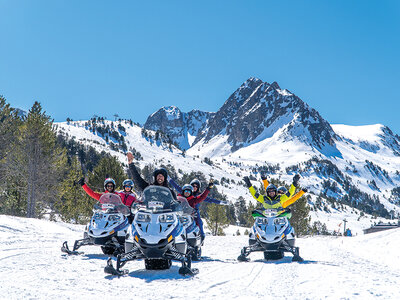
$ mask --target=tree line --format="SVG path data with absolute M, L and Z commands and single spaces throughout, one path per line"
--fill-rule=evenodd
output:
M 121 184 L 125 178 L 129 177 L 122 165 L 116 158 L 104 152 L 99 153 L 92 147 L 83 145 L 73 140 L 57 134 L 50 116 L 46 114 L 39 102 L 35 102 L 26 115 L 22 116 L 6 102 L 5 98 L 0 95 L 0 182 L 0 213 L 33 218 L 41 218 L 45 216 L 53 220 L 57 219 L 78 224 L 84 224 L 89 220 L 92 213 L 92 206 L 96 201 L 88 196 L 77 182 L 78 178 L 85 177 L 92 189 L 102 192 L 104 179 L 109 176 L 114 178 L 117 184 Z M 224 228 L 229 225 L 251 226 L 254 221 L 250 213 L 258 206 L 253 198 L 248 205 L 243 197 L 238 197 L 234 203 L 231 200 L 227 206 L 203 203 L 201 207 L 201 214 L 206 220 L 209 228 L 213 235 L 222 235 Z M 298 233 L 305 235 L 308 231 L 308 211 L 304 197 L 294 204 L 292 223 Z M 199 178 L 204 188 L 207 182 L 205 175 L 199 172 L 184 173 L 180 171 L 180 177 L 172 165 L 162 166 L 182 185 L 189 182 L 194 178 Z M 227 200 L 226 195 L 220 193 L 217 186 L 210 192 L 210 197 L 222 200 Z M 155 166 L 147 165 L 140 171 L 149 181 Z M 260 192 L 264 191 L 260 186 Z

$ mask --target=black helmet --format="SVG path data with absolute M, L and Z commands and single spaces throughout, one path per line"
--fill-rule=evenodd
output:
M 277 193 L 277 189 L 275 185 L 271 184 L 270 183 L 266 189 L 267 194 L 269 191 L 275 191 L 275 193 Z
M 116 185 L 114 179 L 110 178 L 106 178 L 104 182 L 104 189 L 107 190 L 106 185 L 107 187 L 107 184 L 111 183 L 113 184 L 113 188 L 114 190 Z
M 198 186 L 198 190 L 200 190 L 201 186 L 201 184 L 199 180 L 197 179 L 193 179 L 190 183 L 191 187 L 192 186 L 196 184 Z
M 134 187 L 134 183 L 131 179 L 127 179 L 123 181 L 123 188 L 128 187 L 132 188 Z
M 193 186 L 189 184 L 185 184 L 182 188 L 182 193 L 186 192 L 184 191 L 189 191 L 191 196 L 193 193 Z
M 158 168 L 160 169 L 156 169 L 153 173 L 154 181 L 155 184 L 157 184 L 157 176 L 160 174 L 164 176 L 164 181 L 163 185 L 167 186 L 167 179 L 168 175 L 167 170 L 163 168 Z

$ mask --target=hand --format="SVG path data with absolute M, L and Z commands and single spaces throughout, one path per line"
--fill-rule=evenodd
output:
M 306 188 L 302 188 L 302 191 L 305 193 L 309 192 L 308 191 L 308 189 Z
M 131 164 L 133 162 L 134 158 L 133 154 L 131 152 L 127 152 L 126 156 L 127 154 L 128 164 Z
M 208 184 L 208 189 L 212 189 L 214 186 L 213 179 L 210 179 L 209 183 Z
M 244 179 L 243 179 L 247 187 L 250 188 L 252 185 L 248 176 L 245 176 Z
M 86 183 L 85 182 L 83 176 L 81 179 L 78 180 L 80 181 L 76 182 L 82 186 Z
M 293 185 L 296 187 L 300 186 L 299 185 L 300 175 L 296 174 L 295 176 L 294 174 L 293 181 Z
M 264 180 L 268 179 L 267 178 L 267 176 L 265 172 L 261 172 L 260 176 L 261 174 L 261 179 Z

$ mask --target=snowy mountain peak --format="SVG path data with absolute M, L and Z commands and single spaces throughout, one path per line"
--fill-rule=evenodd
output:
M 276 139 L 285 140 L 296 140 L 310 146 L 325 152 L 328 146 L 330 153 L 338 151 L 334 147 L 335 133 L 327 122 L 313 109 L 296 96 L 286 91 L 282 91 L 277 83 L 269 84 L 255 78 L 250 78 L 237 89 L 225 102 L 218 112 L 209 120 L 208 124 L 197 138 L 194 143 L 198 149 L 211 141 L 223 144 L 229 143 L 230 147 L 216 147 L 204 155 L 209 156 L 224 155 L 265 139 L 271 138 L 277 133 Z M 224 149 L 216 152 L 215 148 Z

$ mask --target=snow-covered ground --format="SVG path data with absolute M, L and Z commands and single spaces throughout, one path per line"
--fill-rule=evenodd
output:
M 305 260 L 303 263 L 292 263 L 289 256 L 276 262 L 265 262 L 262 253 L 254 253 L 250 255 L 252 262 L 240 263 L 235 260 L 241 249 L 247 242 L 247 237 L 229 235 L 222 237 L 207 236 L 203 252 L 204 260 L 193 264 L 201 272 L 194 277 L 184 277 L 178 274 L 178 264 L 174 263 L 170 270 L 160 271 L 145 271 L 143 261 L 131 262 L 124 266 L 131 271 L 127 276 L 119 278 L 103 273 L 107 258 L 97 247 L 83 247 L 84 255 L 68 257 L 61 253 L 60 248 L 63 241 L 67 240 L 71 243 L 82 236 L 83 226 L 32 219 L 20 218 L 0 215 L 0 298 L 7 299 L 162 299 L 271 299 L 275 298 L 300 299 L 370 299 L 378 297 L 382 299 L 400 299 L 400 291 L 398 284 L 400 280 L 400 228 L 367 235 L 360 235 L 351 238 L 337 237 L 313 237 L 298 239 L 297 243 L 300 248 L 300 253 Z

